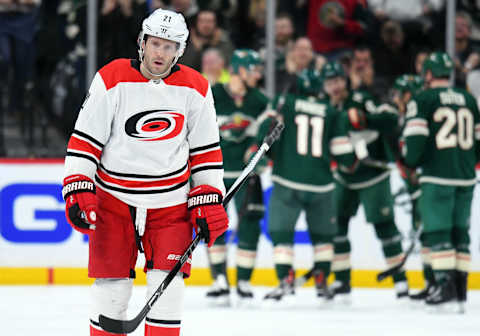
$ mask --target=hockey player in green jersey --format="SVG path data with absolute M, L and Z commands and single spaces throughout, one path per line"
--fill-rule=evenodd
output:
M 421 76 L 408 74 L 397 77 L 392 90 L 392 100 L 395 104 L 399 112 L 399 125 L 402 130 L 405 123 L 406 106 L 411 99 L 422 90 L 424 86 L 424 82 Z M 415 169 L 408 169 L 400 160 L 396 162 L 401 176 L 405 183 L 407 191 L 411 202 L 412 224 L 412 229 L 416 231 L 420 229 L 421 223 L 420 211 L 418 206 L 418 202 L 421 192 L 418 180 L 418 175 Z M 420 240 L 422 245 L 421 254 L 423 269 L 423 273 L 426 284 L 425 288 L 417 293 L 410 295 L 410 299 L 416 302 L 422 302 L 426 297 L 429 292 L 433 289 L 434 279 L 430 261 L 430 250 L 425 240 L 425 234 L 420 234 Z M 399 138 L 399 143 L 403 142 L 403 139 Z M 399 151 L 396 156 L 400 157 Z
M 230 70 L 231 79 L 228 83 L 215 85 L 212 89 L 220 132 L 220 145 L 223 156 L 225 186 L 228 190 L 241 172 L 245 164 L 244 159 L 246 151 L 252 143 L 253 137 L 256 133 L 256 119 L 267 108 L 268 98 L 256 88 L 257 83 L 261 76 L 261 60 L 255 51 L 247 49 L 240 49 L 235 51 L 231 59 Z M 264 212 L 260 180 L 257 176 L 253 181 L 249 181 L 248 185 L 241 188 L 235 196 L 235 205 L 239 219 L 237 230 L 238 243 L 236 256 L 237 272 L 237 293 L 241 302 L 250 301 L 254 297 L 250 285 L 250 279 L 254 267 L 260 230 L 259 220 L 263 218 Z M 226 262 L 227 251 L 225 235 L 218 238 L 213 246 L 208 250 L 209 260 L 215 281 L 212 287 L 207 293 L 207 298 L 215 305 L 230 305 L 230 294 Z
M 273 243 L 273 255 L 276 274 L 281 285 L 265 296 L 265 303 L 290 302 L 294 296 L 294 272 L 293 267 L 294 255 L 293 248 L 296 223 L 301 211 L 305 211 L 310 239 L 313 246 L 314 274 L 317 293 L 321 300 L 330 298 L 327 288 L 326 280 L 330 272 L 331 261 L 333 256 L 333 238 L 336 233 L 335 203 L 333 197 L 334 184 L 330 166 L 330 157 L 328 147 L 329 139 L 335 113 L 326 101 L 315 99 L 321 90 L 318 71 L 306 70 L 298 77 L 297 94 L 282 95 L 276 98 L 273 105 L 274 110 L 266 111 L 267 118 L 262 122 L 256 141 L 261 144 L 261 140 L 276 121 L 284 122 L 285 127 L 280 138 L 272 147 L 269 154 L 273 161 L 272 179 L 273 189 L 269 205 L 268 231 Z
M 385 164 L 388 160 L 385 136 L 398 126 L 398 116 L 396 110 L 390 105 L 377 105 L 371 96 L 366 92 L 352 91 L 348 88 L 345 74 L 340 64 L 336 62 L 328 62 L 322 69 L 324 89 L 332 105 L 338 110 L 333 137 L 330 143 L 330 150 L 338 165 L 335 175 L 336 181 L 336 192 L 338 233 L 334 240 L 335 255 L 332 265 L 336 281 L 330 286 L 333 293 L 343 301 L 350 301 L 351 283 L 350 242 L 348 236 L 348 226 L 351 217 L 355 215 L 360 204 L 363 205 L 367 221 L 373 224 L 377 237 L 381 242 L 384 255 L 389 266 L 397 265 L 404 256 L 401 244 L 401 236 L 394 222 L 393 199 L 390 188 L 389 171 Z M 393 275 L 397 297 L 408 297 L 408 287 L 404 270 L 403 271 Z
M 422 194 L 419 203 L 427 243 L 431 248 L 430 257 L 435 278 L 435 286 L 426 299 L 427 306 L 432 310 L 449 310 L 454 309 L 463 312 L 467 294 L 467 278 L 470 264 L 469 239 L 469 220 L 474 186 L 476 182 L 475 166 L 479 158 L 480 121 L 477 103 L 474 97 L 463 89 L 453 88 L 449 85 L 449 77 L 453 69 L 453 61 L 446 53 L 434 52 L 423 63 L 423 75 L 427 88 L 407 104 L 407 119 L 403 134 L 405 141 L 404 152 L 406 165 L 412 168 L 420 166 L 422 173 L 419 179 Z

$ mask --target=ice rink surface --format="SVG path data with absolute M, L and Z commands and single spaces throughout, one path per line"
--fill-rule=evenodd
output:
M 287 309 L 275 309 L 262 307 L 260 298 L 256 300 L 252 308 L 213 308 L 208 306 L 204 298 L 206 287 L 187 287 L 184 317 L 182 323 L 182 336 L 303 336 L 320 335 L 337 336 L 348 335 L 363 336 L 390 335 L 413 336 L 447 336 L 480 335 L 480 291 L 470 291 L 466 314 L 461 315 L 451 314 L 435 315 L 428 313 L 421 307 L 415 307 L 406 302 L 400 303 L 395 299 L 393 289 L 354 289 L 351 306 L 336 304 L 320 307 L 314 295 L 313 287 L 297 290 L 295 306 Z M 88 336 L 89 286 L 0 286 L 0 319 L 2 323 L 1 336 Z M 145 286 L 135 286 L 133 292 L 129 314 L 129 319 L 138 313 L 145 302 Z M 254 287 L 257 298 L 262 297 L 270 288 Z M 130 335 L 143 335 L 143 325 Z M 232 294 L 232 302 L 236 298 Z

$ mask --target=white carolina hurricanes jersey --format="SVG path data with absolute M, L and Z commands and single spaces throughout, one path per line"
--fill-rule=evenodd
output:
M 149 80 L 140 73 L 138 60 L 118 59 L 108 64 L 97 72 L 81 109 L 73 132 L 69 141 L 65 163 L 65 176 L 76 174 L 83 174 L 96 181 L 97 186 L 130 205 L 145 208 L 161 208 L 185 203 L 190 186 L 189 179 L 191 175 L 192 187 L 203 184 L 214 186 L 224 193 L 222 153 L 219 144 L 219 136 L 212 94 L 208 82 L 196 71 L 184 65 L 175 65 L 170 75 L 161 80 Z

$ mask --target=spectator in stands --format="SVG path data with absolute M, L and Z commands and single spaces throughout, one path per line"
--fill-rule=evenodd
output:
M 308 10 L 309 0 L 290 0 L 288 1 L 278 1 L 277 11 L 280 13 L 288 13 L 292 19 L 294 27 L 293 28 L 297 36 L 306 36 L 307 32 L 307 24 L 306 19 L 308 16 Z
M 262 0 L 254 0 L 249 2 L 248 11 L 248 18 L 249 24 L 248 24 L 250 32 L 247 36 L 247 40 L 249 40 L 247 44 L 250 47 L 255 50 L 259 50 L 266 45 L 266 1 Z M 239 27 L 240 31 L 245 31 L 244 27 Z
M 199 10 L 205 10 L 205 9 L 214 11 L 216 13 L 219 26 L 227 30 L 229 30 L 235 24 L 232 20 L 237 11 L 238 7 L 238 0 L 196 0 Z
M 204 77 L 208 79 L 211 87 L 217 83 L 223 84 L 228 82 L 230 78 L 229 72 L 225 67 L 225 61 L 219 50 L 214 48 L 211 48 L 206 50 L 203 54 L 202 59 L 201 72 Z
M 370 48 L 364 45 L 356 46 L 353 51 L 348 74 L 351 89 L 356 90 L 367 91 L 378 99 L 382 100 L 386 98 L 388 94 L 388 88 L 385 82 L 381 80 L 375 75 L 374 66 L 374 62 Z
M 275 66 L 281 68 L 285 66 L 285 59 L 287 51 L 291 49 L 294 43 L 294 33 L 292 20 L 290 16 L 286 13 L 280 13 L 275 20 Z M 266 46 L 263 44 L 259 51 L 260 56 L 264 59 L 266 54 Z
M 296 92 L 296 87 L 297 75 L 303 70 L 309 68 L 317 68 L 322 66 L 321 60 L 317 61 L 313 49 L 311 41 L 306 37 L 300 37 L 295 40 L 292 48 L 287 53 L 284 66 L 276 68 L 276 75 L 275 79 L 276 83 L 276 93 L 282 93 L 286 90 L 292 92 Z
M 421 76 L 422 74 L 423 64 L 426 58 L 429 56 L 430 52 L 430 51 L 425 49 L 421 49 L 416 53 L 415 58 L 414 64 L 415 68 L 415 72 L 416 74 Z
M 373 61 L 370 49 L 365 46 L 359 46 L 354 49 L 352 58 L 350 66 L 349 77 L 351 89 L 356 90 L 361 90 L 367 87 L 371 87 L 373 85 L 374 77 Z
M 465 12 L 461 11 L 456 14 L 455 25 L 455 56 L 454 60 L 455 64 L 455 78 L 456 86 L 465 88 L 466 84 L 466 77 L 468 72 L 480 66 L 480 46 L 470 38 L 471 34 L 472 22 L 470 15 Z
M 480 41 L 480 2 L 473 0 L 457 0 L 457 11 L 461 11 L 466 12 L 472 17 L 472 21 L 471 32 L 470 38 L 476 41 Z
M 203 10 L 198 12 L 192 28 L 190 30 L 190 36 L 184 54 L 181 59 L 181 63 L 189 66 L 201 72 L 201 59 L 204 51 L 209 48 L 215 48 L 219 50 L 224 58 L 226 63 L 228 63 L 233 52 L 234 47 L 229 37 L 226 32 L 217 26 L 216 16 L 215 12 L 208 10 Z
M 379 20 L 384 21 L 389 20 L 389 19 L 401 22 L 405 22 L 425 19 L 432 11 L 438 11 L 444 6 L 445 0 L 424 0 L 420 1 L 416 0 L 404 0 L 400 1 L 396 0 L 368 0 L 368 4 L 374 14 Z
M 10 114 L 14 114 L 20 116 L 22 123 L 26 121 L 30 121 L 27 132 L 29 135 L 27 141 L 29 145 L 33 145 L 32 132 L 33 128 L 32 121 L 33 116 L 32 111 L 31 101 L 33 86 L 35 55 L 35 38 L 38 27 L 38 16 L 41 0 L 26 0 L 22 1 L 8 0 L 2 0 L 0 3 L 0 71 L 1 75 L 0 84 L 0 104 L 3 104 L 3 98 L 7 97 L 7 106 L 0 106 L 0 116 L 2 118 L 0 122 L 0 133 L 3 131 L 3 116 L 1 113 L 6 109 Z M 6 153 L 3 147 L 3 135 L 0 134 L 0 157 Z
M 142 21 L 146 13 L 146 5 L 136 0 L 103 0 L 98 24 L 98 28 L 101 33 L 98 39 L 99 48 L 98 68 L 119 57 L 132 58 L 136 58 L 136 40 L 138 33 L 138 28 Z M 86 25 L 82 33 L 86 35 Z M 122 30 L 117 28 L 122 26 Z M 87 18 L 83 17 L 82 20 Z
M 199 10 L 195 0 L 171 0 L 169 1 L 164 1 L 162 2 L 169 3 L 171 4 L 166 8 L 168 9 L 177 12 L 181 13 L 184 17 L 189 27 L 194 18 L 198 11 Z
M 294 29 L 292 19 L 288 14 L 284 13 L 280 13 L 276 18 L 275 23 L 275 51 L 277 55 L 277 60 L 279 59 L 279 56 L 284 56 L 280 58 L 284 58 L 288 49 L 292 47 L 294 38 Z
M 402 27 L 397 21 L 389 20 L 382 25 L 381 32 L 381 40 L 374 48 L 373 53 L 375 73 L 384 81 L 388 88 L 393 85 L 395 78 L 406 73 L 412 73 L 414 70 L 414 48 L 405 42 L 405 36 Z
M 51 74 L 51 79 L 49 88 L 51 105 L 47 110 L 53 122 L 65 135 L 69 137 L 77 117 L 78 109 L 82 103 L 88 81 L 86 77 L 87 2 L 76 3 L 72 0 L 64 0 L 60 6 L 59 11 L 66 22 L 65 33 L 70 45 L 67 55 L 63 55 L 55 70 Z M 116 58 L 138 58 L 136 41 L 139 27 L 148 10 L 147 4 L 141 0 L 101 0 L 99 4 L 98 29 L 97 50 L 97 69 Z
M 369 7 L 373 13 L 376 19 L 375 25 L 379 27 L 385 22 L 389 20 L 393 20 L 400 23 L 409 41 L 417 43 L 425 43 L 434 24 L 435 16 L 444 6 L 445 0 L 404 0 L 400 1 L 396 0 L 368 0 Z
M 361 0 L 310 0 L 307 34 L 313 44 L 313 48 L 316 52 L 321 53 L 330 60 L 336 60 L 343 52 L 352 50 L 357 40 L 365 35 L 367 14 L 366 9 Z

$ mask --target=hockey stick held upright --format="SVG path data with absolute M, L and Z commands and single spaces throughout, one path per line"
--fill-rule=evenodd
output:
M 99 323 L 102 329 L 108 332 L 116 334 L 127 334 L 133 332 L 145 318 L 155 303 L 169 285 L 174 278 L 191 255 L 203 237 L 201 233 L 198 233 L 175 265 L 163 281 L 148 300 L 140 312 L 132 320 L 123 320 L 113 319 L 103 315 L 99 315 Z M 279 138 L 284 126 L 282 123 L 278 122 L 265 138 L 262 144 L 256 154 L 252 158 L 227 193 L 223 200 L 223 206 L 227 205 L 234 195 L 241 187 L 262 157 L 270 148 L 273 143 Z

